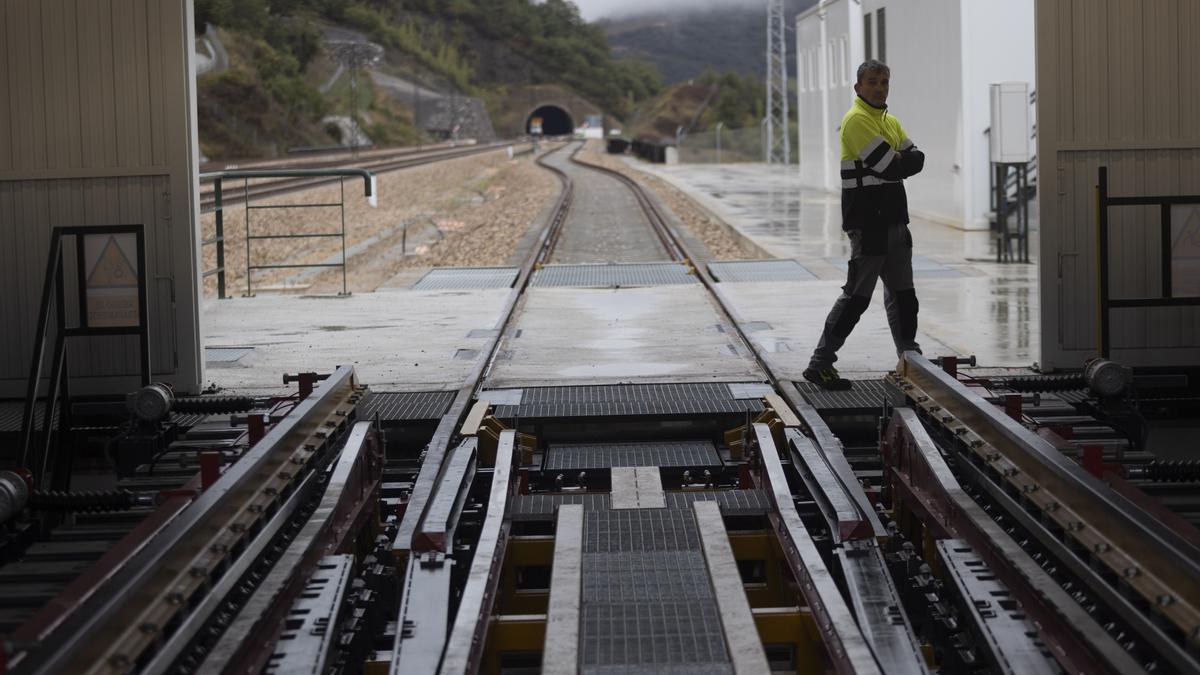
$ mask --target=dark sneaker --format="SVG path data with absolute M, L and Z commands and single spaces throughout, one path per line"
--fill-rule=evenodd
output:
M 851 381 L 845 379 L 840 376 L 835 368 L 831 367 L 816 369 L 811 367 L 804 370 L 802 374 L 805 379 L 823 389 L 833 391 L 842 391 L 851 389 L 852 385 Z

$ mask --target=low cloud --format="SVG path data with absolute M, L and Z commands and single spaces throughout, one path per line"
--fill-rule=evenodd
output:
M 590 21 L 602 18 L 612 18 L 639 14 L 662 13 L 683 10 L 691 11 L 721 7 L 762 7 L 765 16 L 767 1 L 763 0 L 572 0 L 579 8 L 583 18 Z

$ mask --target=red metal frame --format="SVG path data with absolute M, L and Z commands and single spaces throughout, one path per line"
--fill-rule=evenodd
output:
M 991 534 L 984 531 L 950 492 L 958 492 L 961 499 L 970 500 L 950 473 L 947 465 L 931 466 L 909 427 L 898 412 L 891 416 L 881 444 L 881 449 L 885 462 L 885 478 L 890 485 L 893 497 L 918 514 L 924 525 L 935 539 L 955 538 L 965 540 L 987 563 L 992 571 L 1010 589 L 1039 631 L 1040 636 L 1056 658 L 1068 672 L 1091 673 L 1112 672 L 1111 666 L 1097 657 L 1058 611 L 1001 553 Z M 918 433 L 925 434 L 923 427 Z

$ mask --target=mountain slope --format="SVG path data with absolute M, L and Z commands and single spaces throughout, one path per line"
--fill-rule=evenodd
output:
M 759 8 L 713 8 L 647 14 L 600 21 L 614 55 L 639 57 L 657 66 L 668 84 L 695 78 L 707 68 L 719 71 L 731 71 L 763 77 L 766 69 L 766 2 Z M 789 28 L 793 27 L 795 15 L 815 4 L 816 0 L 786 0 L 786 15 Z M 789 64 L 794 64 L 794 45 L 789 44 Z

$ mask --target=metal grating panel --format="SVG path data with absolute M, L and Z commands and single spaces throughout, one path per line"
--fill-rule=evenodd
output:
M 757 412 L 764 409 L 759 399 L 735 399 L 726 383 L 692 383 L 684 384 L 609 385 L 562 387 L 525 388 L 519 405 L 497 405 L 494 414 L 503 419 L 542 417 L 584 417 L 595 416 L 740 413 L 746 411 Z
M 435 420 L 443 416 L 449 409 L 456 392 L 381 392 L 371 391 L 360 405 L 360 419 L 371 420 L 378 412 L 381 422 L 419 420 Z
M 796 261 L 791 259 L 774 260 L 710 262 L 708 268 L 713 277 L 720 282 L 792 281 L 810 281 L 818 278 Z
M 894 405 L 903 405 L 903 396 L 891 385 L 881 380 L 854 380 L 852 389 L 845 391 L 828 391 L 806 382 L 794 384 L 808 402 L 819 410 L 840 410 L 845 411 L 876 410 L 882 407 L 886 398 Z
M 582 504 L 585 511 L 602 510 L 608 510 L 612 504 L 608 493 L 580 493 L 578 494 L 531 495 L 518 495 L 512 499 L 509 515 L 514 520 L 552 520 L 556 517 L 558 506 L 566 504 Z
M 911 258 L 914 277 L 919 278 L 956 278 L 968 276 L 964 272 L 957 268 L 946 265 L 925 257 L 915 255 Z M 843 271 L 848 270 L 848 261 L 844 258 L 837 259 L 827 258 L 826 260 L 836 267 Z
M 642 443 L 634 442 L 603 444 L 558 444 L 549 446 L 545 464 L 546 470 L 594 469 L 647 466 L 667 467 L 720 466 L 722 461 L 712 443 L 701 441 L 686 441 L 682 442 L 652 442 Z
M 726 386 L 728 386 L 732 397 L 738 399 L 759 399 L 765 397 L 766 395 L 774 393 L 774 389 L 771 385 L 763 383 L 731 383 Z
M 204 358 L 206 363 L 233 363 L 254 351 L 254 347 L 204 347 Z
M 667 492 L 665 496 L 667 508 L 688 509 L 693 501 L 717 501 L 725 515 L 759 515 L 767 513 L 771 508 L 765 493 L 760 490 L 706 490 L 704 491 Z M 510 514 L 513 520 L 551 520 L 555 518 L 558 506 L 564 504 L 582 504 L 585 511 L 607 510 L 611 508 L 610 496 L 606 493 L 579 493 L 572 494 L 519 495 L 513 498 Z
M 457 290 L 507 288 L 512 286 L 518 276 L 518 267 L 480 267 L 478 268 L 438 268 L 431 270 L 417 282 L 411 286 L 411 290 Z
M 692 491 L 684 492 L 671 492 L 666 495 L 668 508 L 690 509 L 692 503 L 698 501 L 715 501 L 720 505 L 722 513 L 743 515 L 750 514 L 764 514 L 771 510 L 769 500 L 763 491 L 755 489 L 751 490 Z
M 584 514 L 584 548 L 581 598 L 580 661 L 583 672 L 731 672 L 721 620 L 712 590 L 708 567 L 700 547 L 699 530 L 693 512 L 681 508 L 615 511 L 591 511 Z
M 668 665 L 710 664 L 729 662 L 718 609 L 715 602 L 669 602 L 601 603 L 583 605 L 581 633 L 581 661 L 585 672 L 614 672 L 610 671 L 591 671 L 586 667 L 594 665 L 655 666 L 642 672 L 664 672 L 657 667 Z M 685 672 L 697 672 L 690 668 Z M 733 672 L 729 670 L 712 672 Z
M 679 263 L 633 263 L 628 264 L 578 265 L 552 265 L 544 267 L 536 273 L 531 283 L 534 287 L 624 287 L 698 283 L 697 278 L 690 273 L 686 265 Z
M 584 534 L 584 553 L 634 551 L 661 551 L 699 549 L 700 545 L 698 531 L 694 516 L 690 511 L 679 509 L 642 509 L 634 510 L 585 511 Z
M 585 555 L 583 564 L 587 572 L 582 578 L 582 602 L 587 603 L 630 603 L 652 601 L 689 601 L 712 600 L 714 596 L 713 590 L 708 582 L 706 561 L 701 551 L 686 551 L 595 553 Z

